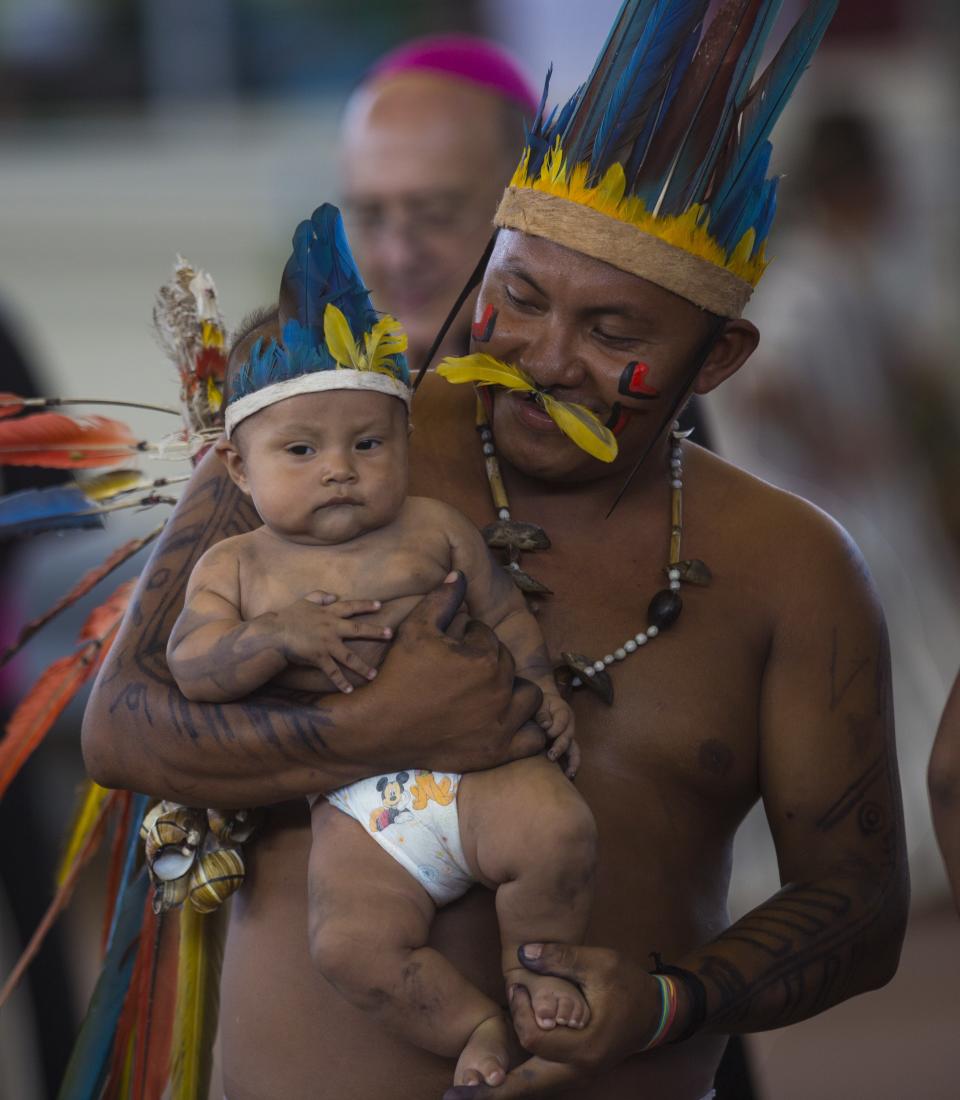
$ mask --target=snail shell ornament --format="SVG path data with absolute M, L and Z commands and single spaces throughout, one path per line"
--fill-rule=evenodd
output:
M 228 811 L 211 808 L 206 811 L 209 829 L 220 843 L 227 846 L 244 843 L 252 834 L 258 825 L 262 816 L 261 811 L 254 809 L 244 809 Z
M 203 914 L 212 912 L 242 884 L 245 870 L 243 858 L 239 846 L 251 836 L 262 818 L 262 811 L 255 809 L 226 810 L 189 808 L 169 801 L 160 801 L 145 816 L 139 832 L 144 841 L 146 862 L 154 888 L 153 907 L 157 914 L 180 908 L 188 899 L 195 910 Z
M 176 880 L 188 872 L 194 863 L 198 849 L 207 831 L 206 817 L 202 811 L 174 805 L 155 816 L 146 832 L 145 841 L 145 858 L 154 882 Z
M 216 848 L 201 855 L 189 876 L 188 895 L 190 903 L 196 911 L 205 914 L 213 911 L 242 885 L 244 877 L 244 863 L 240 850 L 233 848 Z

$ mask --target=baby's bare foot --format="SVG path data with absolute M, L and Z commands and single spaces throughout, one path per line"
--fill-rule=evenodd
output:
M 454 1086 L 485 1084 L 489 1086 L 497 1086 L 503 1083 L 509 1070 L 518 1063 L 522 1055 L 508 1019 L 499 1015 L 483 1020 L 472 1033 L 458 1060 L 454 1077 Z
M 588 1025 L 590 1018 L 589 1006 L 576 985 L 561 978 L 536 974 L 526 971 L 518 981 L 529 990 L 531 1004 L 537 1023 L 542 1029 L 549 1030 L 559 1026 L 581 1029 Z

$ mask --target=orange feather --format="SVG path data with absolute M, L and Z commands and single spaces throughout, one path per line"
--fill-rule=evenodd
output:
M 75 603 L 90 591 L 101 580 L 151 542 L 160 534 L 163 528 L 162 524 L 147 535 L 131 540 L 113 551 L 105 561 L 87 572 L 73 587 L 70 591 L 45 612 L 24 626 L 15 643 L 0 655 L 0 667 L 12 658 L 34 634 L 61 612 Z
M 11 416 L 16 414 L 23 409 L 24 403 L 22 398 L 13 393 L 0 393 L 0 418 Z
M 107 600 L 92 611 L 85 622 L 78 636 L 79 641 L 101 642 L 116 629 L 128 605 L 138 578 L 131 578 L 121 584 Z
M 59 413 L 42 413 L 0 425 L 0 465 L 35 465 L 63 468 L 95 467 L 113 465 L 127 461 L 130 455 L 138 450 L 138 443 L 128 426 L 120 422 L 97 416 L 76 419 Z
M 109 599 L 91 613 L 80 632 L 79 639 L 84 644 L 72 654 L 58 660 L 47 669 L 15 710 L 7 726 L 6 735 L 0 743 L 0 797 L 56 720 L 83 685 L 98 669 L 116 632 L 136 581 L 130 580 L 121 585 Z

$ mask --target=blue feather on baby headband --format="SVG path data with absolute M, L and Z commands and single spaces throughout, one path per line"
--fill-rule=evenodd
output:
M 297 394 L 346 389 L 372 390 L 400 398 L 410 406 L 409 372 L 404 354 L 408 341 L 399 322 L 389 316 L 378 317 L 351 253 L 339 210 L 331 204 L 322 204 L 307 221 L 300 222 L 293 236 L 293 251 L 285 267 L 280 289 L 281 340 L 259 338 L 230 388 L 231 392 L 224 415 L 227 438 L 241 421 L 261 409 Z

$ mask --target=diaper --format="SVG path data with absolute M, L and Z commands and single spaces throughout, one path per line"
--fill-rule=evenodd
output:
M 370 777 L 326 795 L 330 804 L 357 820 L 381 847 L 408 871 L 425 888 L 438 908 L 462 896 L 475 881 L 469 871 L 461 845 L 456 797 L 461 775 L 411 769 L 406 771 Z

